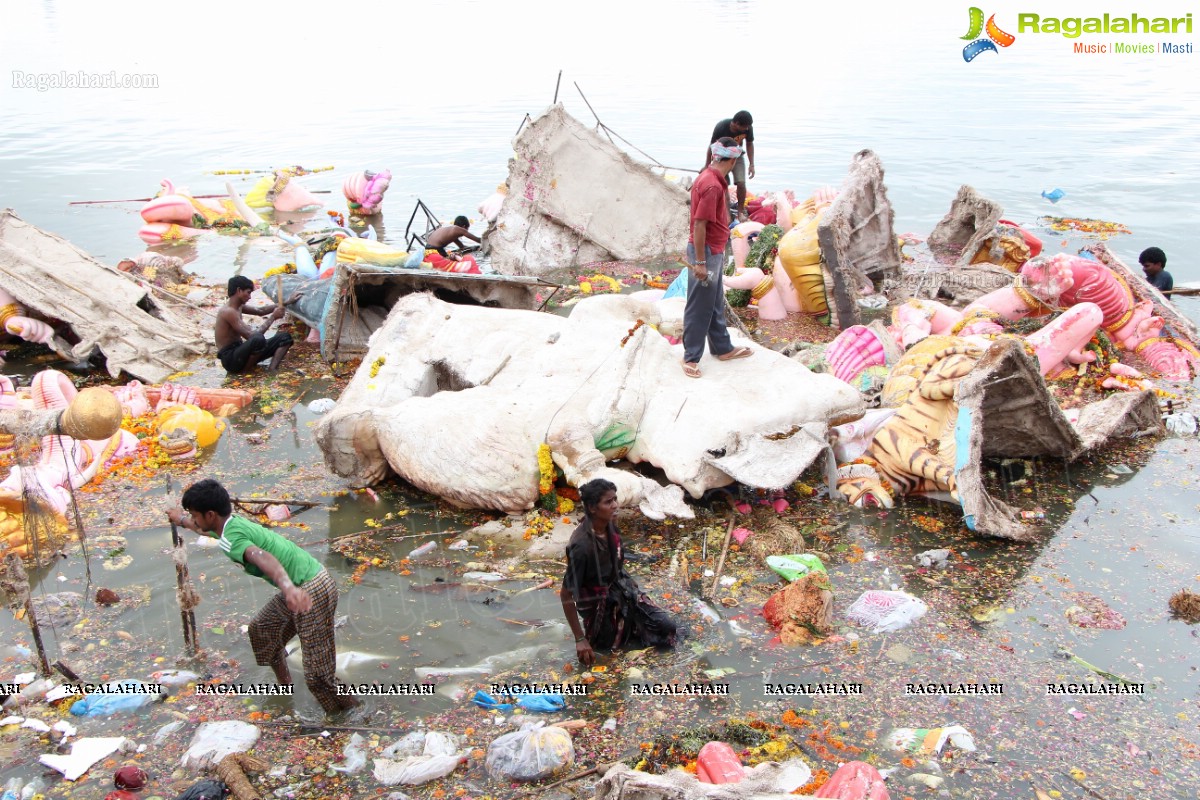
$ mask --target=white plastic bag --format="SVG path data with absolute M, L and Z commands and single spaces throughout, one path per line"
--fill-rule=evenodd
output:
M 452 756 L 458 754 L 461 746 L 458 737 L 451 734 L 429 731 L 425 736 L 422 754 L 428 756 Z
M 39 757 L 40 763 L 58 771 L 69 781 L 74 781 L 88 771 L 90 767 L 118 750 L 125 752 L 133 750 L 133 743 L 125 737 L 93 737 L 76 740 L 73 744 L 70 755 L 44 754 Z
M 412 756 L 420 755 L 424 752 L 425 736 L 425 731 L 412 731 L 382 751 L 383 758 L 389 760 L 400 760 Z
M 358 733 L 353 733 L 343 752 L 343 764 L 331 767 L 335 771 L 350 774 L 358 773 L 366 765 L 366 740 Z
M 540 723 L 527 723 L 521 730 L 500 736 L 492 742 L 488 749 L 485 765 L 489 774 L 497 778 L 522 781 L 537 781 L 552 777 L 566 771 L 574 762 L 573 744 L 568 731 L 556 726 L 545 727 Z
M 308 404 L 308 409 L 312 412 L 318 414 L 324 414 L 335 409 L 337 401 L 331 398 L 319 398 L 312 401 Z
M 378 758 L 374 759 L 373 775 L 382 785 L 391 786 L 401 784 L 418 785 L 447 776 L 453 772 L 465 759 L 464 755 L 442 756 L 431 756 L 421 755 L 408 757 L 399 761 Z
M 198 772 L 213 766 L 227 755 L 247 751 L 255 745 L 259 737 L 259 729 L 250 723 L 234 720 L 219 721 L 202 723 L 197 729 L 187 750 L 180 760 L 184 768 Z
M 918 598 L 904 592 L 896 591 L 867 590 L 847 609 L 847 617 L 857 624 L 869 627 L 876 633 L 893 632 L 904 628 L 924 615 L 928 609 L 927 605 Z

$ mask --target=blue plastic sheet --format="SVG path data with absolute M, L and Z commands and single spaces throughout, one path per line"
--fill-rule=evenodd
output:
M 73 716 L 101 717 L 134 710 L 158 700 L 163 696 L 151 690 L 150 685 L 131 680 L 114 682 L 103 684 L 107 691 L 88 694 L 71 705 L 70 711 Z

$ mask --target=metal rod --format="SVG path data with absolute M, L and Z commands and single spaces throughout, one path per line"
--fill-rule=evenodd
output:
M 603 127 L 603 124 L 578 85 L 578 83 L 573 81 L 575 87 L 596 120 L 597 125 Z
M 554 95 L 554 99 L 552 105 L 558 104 L 557 103 L 560 85 L 561 81 L 562 71 L 561 68 L 558 73 L 558 77 L 556 81 L 556 86 Z

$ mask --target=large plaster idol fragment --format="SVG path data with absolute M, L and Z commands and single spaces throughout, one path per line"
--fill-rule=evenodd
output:
M 1004 212 L 1000 205 L 981 195 L 970 185 L 961 185 L 949 211 L 935 227 L 928 237 L 929 248 L 937 254 L 954 258 L 958 265 L 963 266 L 975 263 L 975 257 L 995 235 L 995 230 Z
M 567 114 L 561 105 L 556 105 L 523 127 L 513 145 L 505 198 L 494 223 L 485 236 L 494 268 L 503 274 L 538 275 L 584 263 L 616 260 L 633 261 L 684 251 L 688 235 L 687 193 L 629 156 L 604 137 Z
M 872 150 L 862 150 L 854 156 L 842 187 L 829 209 L 821 217 L 817 232 L 821 253 L 832 278 L 834 312 L 841 329 L 859 322 L 858 298 L 873 291 L 873 281 L 894 282 L 900 277 L 901 261 L 898 240 L 894 230 L 894 211 L 887 196 L 882 163 Z
M 102 351 L 110 375 L 115 377 L 123 370 L 144 381 L 157 382 L 182 369 L 203 351 L 211 335 L 187 318 L 174 313 L 168 305 L 118 271 L 103 264 L 60 237 L 21 220 L 11 209 L 0 210 L 0 286 L 21 306 L 46 318 L 68 324 L 79 341 L 75 344 L 38 326 L 25 329 L 26 322 L 18 322 L 17 335 L 43 341 L 65 359 L 80 362 Z M 15 326 L 12 317 L 5 322 L 10 330 Z
M 538 498 L 537 446 L 546 442 L 568 481 L 576 486 L 599 476 L 615 482 L 622 505 L 637 505 L 649 517 L 692 516 L 683 499 L 738 480 L 752 487 L 779 488 L 791 482 L 826 449 L 826 428 L 862 416 L 862 401 L 852 387 L 743 340 L 756 351 L 751 358 L 711 363 L 701 380 L 688 379 L 678 367 L 682 352 L 652 328 L 662 320 L 652 299 L 624 296 L 593 297 L 579 303 L 568 318 L 534 312 L 447 304 L 427 294 L 413 294 L 398 300 L 384 325 L 371 337 L 369 353 L 333 411 L 319 422 L 316 436 L 330 469 L 362 486 L 379 481 L 392 471 L 418 487 L 464 507 L 516 511 L 531 508 Z M 669 483 L 666 487 L 636 472 L 607 466 L 619 457 L 659 467 Z

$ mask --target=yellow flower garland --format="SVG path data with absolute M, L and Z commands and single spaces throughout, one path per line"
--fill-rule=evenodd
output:
M 384 364 L 386 363 L 386 358 L 383 356 L 379 356 L 372 364 L 370 370 L 370 377 L 375 378 Z
M 545 495 L 549 493 L 553 490 L 555 475 L 554 464 L 551 455 L 549 444 L 543 443 L 538 446 L 537 457 L 540 475 L 539 488 L 539 495 Z

